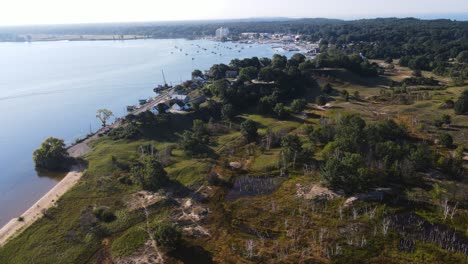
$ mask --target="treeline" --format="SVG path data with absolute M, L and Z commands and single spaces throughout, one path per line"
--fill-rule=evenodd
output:
M 244 32 L 286 33 L 303 35 L 304 40 L 317 41 L 322 40 L 327 43 L 353 51 L 363 52 L 370 58 L 378 58 L 410 56 L 429 54 L 443 58 L 454 58 L 461 52 L 468 49 L 468 22 L 462 22 L 447 20 L 421 20 L 413 18 L 400 19 L 394 18 L 379 18 L 348 21 L 329 19 L 304 19 L 280 21 L 242 21 L 238 22 L 232 21 L 219 21 L 184 23 L 130 23 L 75 25 L 40 26 L 34 27 L 18 27 L 0 28 L 0 34 L 49 34 L 92 34 L 141 35 L 156 38 L 188 38 L 206 36 L 213 36 L 216 29 L 222 26 L 228 27 L 234 36 Z

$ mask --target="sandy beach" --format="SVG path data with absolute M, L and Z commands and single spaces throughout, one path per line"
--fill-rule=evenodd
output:
M 4 226 L 0 230 L 0 246 L 4 244 L 6 241 L 27 228 L 38 219 L 43 216 L 43 211 L 53 206 L 58 199 L 66 192 L 78 182 L 82 175 L 82 172 L 78 169 L 71 171 L 55 186 L 46 194 L 24 213 L 20 216 L 24 217 L 22 222 L 17 219 L 12 219 Z

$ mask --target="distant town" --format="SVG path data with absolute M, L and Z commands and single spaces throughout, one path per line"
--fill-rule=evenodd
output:
M 291 52 L 295 51 L 303 54 L 310 57 L 314 57 L 320 53 L 320 45 L 321 39 L 315 42 L 311 41 L 306 41 L 303 35 L 297 34 L 268 33 L 246 32 L 241 33 L 238 35 L 234 35 L 230 34 L 230 29 L 225 27 L 221 27 L 216 30 L 215 35 L 213 40 L 218 41 L 232 41 L 237 43 L 250 44 L 256 43 L 261 44 L 279 44 L 273 48 L 279 51 L 286 51 Z

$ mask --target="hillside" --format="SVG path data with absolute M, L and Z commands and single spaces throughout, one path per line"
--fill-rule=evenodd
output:
M 467 259 L 468 242 L 467 173 L 468 119 L 466 113 L 455 114 L 454 107 L 468 88 L 467 82 L 456 83 L 427 71 L 413 73 L 409 68 L 379 60 L 369 62 L 350 54 L 347 67 L 330 60 L 326 66 L 317 67 L 300 54 L 289 59 L 276 55 L 273 59 L 257 58 L 233 61 L 230 65 L 214 65 L 203 78 L 210 79 L 201 88 L 175 87 L 187 91 L 192 98 L 202 95 L 208 99 L 188 112 L 155 115 L 150 112 L 126 117 L 123 125 L 91 142 L 91 151 L 83 157 L 88 166 L 80 182 L 57 201 L 57 206 L 45 212 L 43 217 L 0 249 L 0 263 L 384 263 L 464 263 Z M 236 80 L 224 78 L 227 69 L 240 71 Z

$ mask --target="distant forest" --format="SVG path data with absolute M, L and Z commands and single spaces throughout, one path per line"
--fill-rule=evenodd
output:
M 213 36 L 216 29 L 222 26 L 228 27 L 234 38 L 243 32 L 285 33 L 303 35 L 303 40 L 317 41 L 322 40 L 321 45 L 332 46 L 349 54 L 357 52 L 362 54 L 371 59 L 387 59 L 402 58 L 403 65 L 420 70 L 433 70 L 440 75 L 454 75 L 446 70 L 453 67 L 448 64 L 450 59 L 457 58 L 458 62 L 465 63 L 468 58 L 468 21 L 454 21 L 445 19 L 433 20 L 423 20 L 412 18 L 399 19 L 395 18 L 380 18 L 349 21 L 330 19 L 276 19 L 272 21 L 254 20 L 206 21 L 159 23 L 128 23 L 73 25 L 39 26 L 33 27 L 8 27 L 0 28 L 0 41 L 27 41 L 27 34 L 47 34 L 62 35 L 66 34 L 81 35 L 138 35 L 150 38 L 184 38 L 191 39 L 206 36 Z M 458 77 L 466 78 L 466 67 L 455 67 Z

